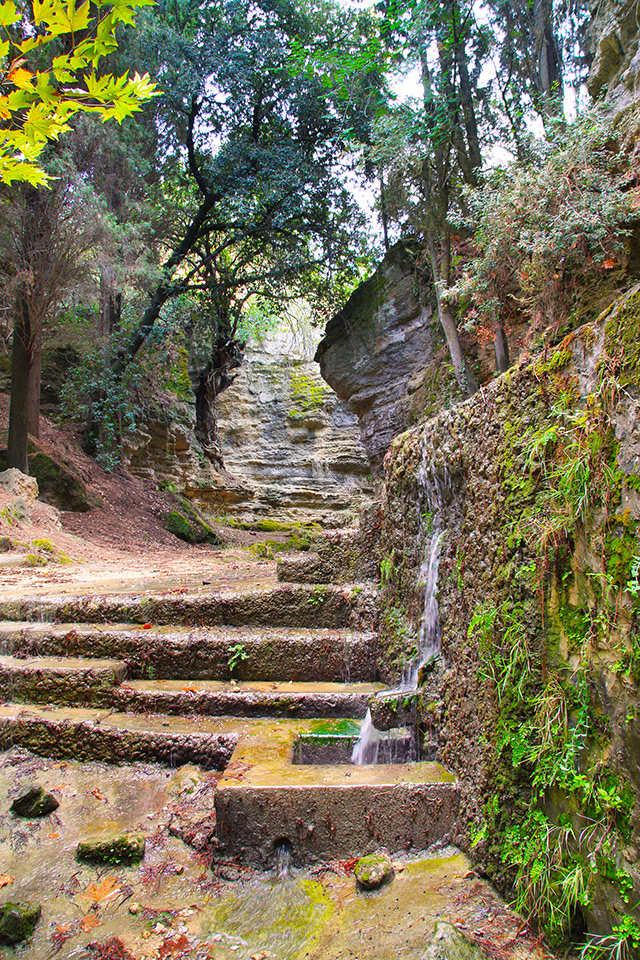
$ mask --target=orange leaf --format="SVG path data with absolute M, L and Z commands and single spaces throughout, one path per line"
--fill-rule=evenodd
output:
M 100 883 L 90 882 L 85 892 L 79 896 L 79 899 L 90 901 L 95 904 L 107 901 L 117 896 L 120 892 L 120 887 L 114 877 L 105 877 Z
M 199 692 L 197 687 L 193 686 L 183 686 L 185 687 L 181 688 L 183 692 L 192 692 L 196 693 Z
M 100 788 L 96 788 L 90 792 L 97 799 L 101 801 L 105 801 L 106 803 L 106 798 L 101 792 L 99 789 Z
M 610 257 L 603 262 L 603 267 L 608 270 L 613 269 L 617 266 L 617 262 L 614 258 Z
M 7 76 L 7 79 L 13 83 L 16 87 L 24 89 L 31 86 L 31 80 L 33 76 L 31 72 L 21 67 L 11 70 Z
M 148 629 L 152 628 L 153 624 L 151 623 L 147 623 L 143 625 L 142 625 L 141 629 Z
M 47 835 L 47 838 L 52 839 L 57 839 L 59 838 L 59 834 L 57 833 L 52 833 Z
M 93 914 L 88 913 L 81 919 L 80 926 L 83 932 L 88 932 L 100 925 L 102 925 L 102 922 L 95 913 Z
M 14 876 L 3 874 L 5 875 L 0 875 L 0 888 L 14 883 Z

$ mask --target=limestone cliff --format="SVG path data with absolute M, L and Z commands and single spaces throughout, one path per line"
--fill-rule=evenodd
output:
M 276 519 L 304 521 L 315 520 L 330 526 L 341 526 L 351 518 L 356 507 L 371 490 L 370 470 L 359 435 L 357 418 L 325 384 L 311 358 L 317 337 L 308 332 L 306 336 L 283 329 L 260 344 L 248 344 L 242 366 L 233 384 L 215 400 L 219 448 L 228 474 L 248 492 L 233 506 L 233 516 L 247 521 L 267 515 Z
M 637 0 L 603 0 L 591 4 L 592 15 L 591 32 L 594 57 L 588 83 L 589 92 L 593 98 L 603 97 L 618 118 L 623 119 L 636 131 L 640 122 L 640 80 L 639 9 Z
M 328 324 L 315 356 L 323 377 L 359 418 L 363 441 L 375 477 L 380 474 L 383 460 L 393 437 L 415 420 L 415 399 L 418 394 L 423 401 L 424 385 L 440 375 L 430 367 L 440 343 L 431 324 L 432 308 L 421 301 L 415 264 L 415 250 L 399 242 L 389 252 L 372 276 L 355 290 L 346 304 Z M 449 389 L 446 383 L 431 384 L 431 390 Z

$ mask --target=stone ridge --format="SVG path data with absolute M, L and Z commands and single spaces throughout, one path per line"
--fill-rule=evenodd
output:
M 393 246 L 372 276 L 355 290 L 346 304 L 328 324 L 315 356 L 325 380 L 358 416 L 363 440 L 374 477 L 381 475 L 383 459 L 393 438 L 409 425 L 408 400 L 410 391 L 415 388 L 414 378 L 420 376 L 433 357 L 433 336 L 430 323 L 433 309 L 420 303 L 415 265 L 415 250 L 400 242 Z

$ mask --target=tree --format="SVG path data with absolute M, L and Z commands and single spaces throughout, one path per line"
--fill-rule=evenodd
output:
M 139 41 L 150 70 L 161 80 L 165 95 L 155 106 L 166 164 L 162 185 L 174 210 L 172 235 L 168 239 L 169 250 L 142 316 L 112 357 L 109 376 L 120 379 L 149 336 L 168 301 L 190 291 L 206 297 L 215 334 L 198 401 L 199 428 L 206 433 L 206 409 L 238 360 L 242 347 L 236 337 L 242 313 L 250 303 L 277 304 L 305 293 L 326 289 L 330 280 L 356 274 L 354 262 L 361 242 L 363 218 L 339 174 L 344 121 L 333 96 L 317 78 L 291 73 L 286 67 L 295 50 L 316 39 L 318 29 L 347 15 L 326 5 L 323 25 L 285 0 L 212 0 L 192 5 L 160 4 Z M 95 443 L 98 426 L 94 419 L 88 430 L 89 448 Z
M 154 86 L 147 76 L 116 76 L 96 74 L 100 61 L 117 47 L 115 36 L 117 24 L 133 24 L 135 9 L 150 4 L 153 0 L 97 0 L 92 9 L 88 0 L 77 9 L 75 0 L 35 0 L 31 3 L 6 0 L 0 4 L 0 23 L 4 36 L 0 43 L 0 57 L 3 61 L 4 77 L 0 85 L 0 177 L 6 183 L 25 181 L 34 185 L 45 184 L 49 178 L 37 162 L 47 142 L 55 139 L 70 128 L 69 120 L 79 112 L 94 112 L 104 120 L 113 118 L 119 121 L 139 109 L 141 104 L 154 94 Z
M 0 3 L 0 21 L 5 37 L 0 43 L 0 57 L 4 57 L 6 69 L 0 88 L 0 177 L 7 185 L 15 181 L 30 184 L 22 196 L 24 203 L 23 231 L 18 256 L 22 264 L 22 281 L 16 292 L 8 454 L 8 466 L 27 471 L 27 438 L 29 430 L 37 434 L 40 365 L 43 325 L 58 294 L 52 287 L 56 281 L 42 255 L 48 251 L 47 234 L 52 206 L 43 191 L 52 179 L 38 163 L 46 144 L 70 129 L 70 118 L 81 112 L 95 113 L 103 120 L 113 118 L 119 121 L 139 109 L 155 92 L 149 77 L 98 75 L 96 71 L 102 59 L 116 48 L 116 25 L 132 23 L 136 8 L 149 4 L 150 0 L 114 0 L 108 4 L 99 1 L 92 10 L 88 1 L 76 9 L 75 0 L 37 0 L 17 5 L 11 0 Z

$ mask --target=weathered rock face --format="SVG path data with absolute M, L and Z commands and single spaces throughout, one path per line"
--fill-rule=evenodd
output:
M 640 396 L 638 336 L 640 288 L 634 289 L 597 322 L 572 333 L 546 360 L 514 368 L 472 399 L 397 437 L 388 456 L 380 549 L 386 583 L 381 616 L 381 672 L 392 682 L 413 653 L 423 609 L 425 560 L 436 533 L 442 532 L 438 588 L 443 667 L 439 706 L 439 759 L 461 779 L 461 843 L 476 839 L 474 852 L 500 884 L 512 884 L 520 870 L 523 905 L 550 922 L 544 897 L 554 906 L 554 864 L 536 906 L 527 900 L 528 871 L 545 862 L 545 839 L 565 824 L 566 859 L 589 880 L 584 894 L 562 907 L 554 934 L 566 934 L 580 914 L 592 932 L 606 936 L 626 914 L 640 920 L 635 905 L 640 898 L 640 718 L 637 707 L 640 678 Z M 618 812 L 609 814 L 582 791 L 584 783 L 591 783 L 595 795 L 606 784 Z M 544 785 L 538 806 L 528 807 L 534 773 Z M 565 711 L 566 725 L 553 721 L 553 710 Z M 596 855 L 606 833 L 607 858 Z
M 356 289 L 344 307 L 328 324 L 315 356 L 325 380 L 358 416 L 364 444 L 375 477 L 381 472 L 382 462 L 393 438 L 414 421 L 412 413 L 412 396 L 423 384 L 434 354 L 431 308 L 420 302 L 413 254 L 400 242 L 391 249 L 374 274 Z
M 249 344 L 234 383 L 218 396 L 214 407 L 217 426 L 216 463 L 208 456 L 195 435 L 195 408 L 186 403 L 176 403 L 164 422 L 149 422 L 141 426 L 135 435 L 127 440 L 125 455 L 129 469 L 136 475 L 181 492 L 207 513 L 230 516 L 243 523 L 266 517 L 285 522 L 318 522 L 341 527 L 352 518 L 371 488 L 370 470 L 359 434 L 357 419 L 325 384 L 311 358 L 318 338 L 309 334 L 280 332 L 260 344 Z
M 622 3 L 617 0 L 606 0 L 591 4 L 593 18 L 591 26 L 591 33 L 593 40 L 594 58 L 588 82 L 589 92 L 595 99 L 605 93 L 605 100 L 618 118 L 624 118 L 636 129 L 640 120 L 640 34 L 638 22 L 638 8 L 635 2 Z
M 192 491 L 193 499 L 216 502 L 221 513 L 227 511 L 246 522 L 265 515 L 277 520 L 318 521 L 337 526 L 344 525 L 371 488 L 368 463 L 359 435 L 357 418 L 325 384 L 311 358 L 315 345 L 286 331 L 273 336 L 260 346 L 248 346 L 241 369 L 233 384 L 216 399 L 216 413 L 219 448 L 235 492 L 233 505 L 223 504 L 224 491 Z

